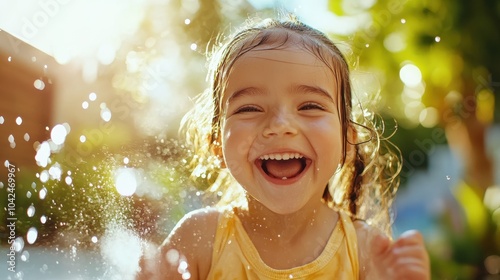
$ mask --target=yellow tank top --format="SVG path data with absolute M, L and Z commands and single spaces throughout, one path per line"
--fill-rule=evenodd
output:
M 359 269 L 356 232 L 349 216 L 344 213 L 339 213 L 340 218 L 327 244 L 318 258 L 302 266 L 280 270 L 269 267 L 261 259 L 257 250 L 251 241 L 237 215 L 231 210 L 227 210 L 220 215 L 214 243 L 211 268 L 207 279 L 326 279 L 350 280 L 359 278 Z

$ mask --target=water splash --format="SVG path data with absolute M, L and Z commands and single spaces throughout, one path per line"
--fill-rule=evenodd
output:
M 38 166 L 45 167 L 47 166 L 51 152 L 49 143 L 46 141 L 45 141 L 38 145 L 37 150 L 35 157 L 36 162 Z
M 102 239 L 100 249 L 102 257 L 111 267 L 109 273 L 119 275 L 119 279 L 134 279 L 139 269 L 139 261 L 142 254 L 141 243 L 141 239 L 132 231 L 121 225 L 112 224 L 108 226 L 105 234 Z

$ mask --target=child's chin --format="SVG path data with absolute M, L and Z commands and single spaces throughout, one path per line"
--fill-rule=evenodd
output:
M 292 205 L 289 203 L 287 204 L 276 204 L 268 206 L 265 206 L 270 210 L 275 213 L 281 215 L 285 215 L 292 214 L 298 211 L 303 207 L 299 205 Z

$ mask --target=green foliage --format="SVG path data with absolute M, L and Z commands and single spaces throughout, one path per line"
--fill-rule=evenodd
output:
M 400 126 L 392 140 L 402 151 L 405 162 L 402 173 L 424 166 L 433 145 L 445 144 L 444 127 L 455 126 L 473 115 L 484 124 L 500 121 L 500 93 L 498 89 L 500 78 L 500 0 L 485 0 L 471 1 L 461 0 L 411 1 L 379 0 L 369 7 L 360 7 L 359 0 L 357 9 L 346 9 L 347 5 L 355 6 L 354 2 L 329 0 L 329 9 L 337 15 L 348 16 L 369 15 L 370 19 L 361 26 L 358 31 L 348 38 L 351 42 L 355 56 L 359 57 L 359 69 L 378 74 L 381 84 L 381 92 L 384 102 L 380 104 L 385 119 L 395 119 Z M 433 279 L 486 279 L 488 273 L 485 268 L 485 261 L 489 256 L 500 255 L 500 245 L 498 221 L 494 221 L 491 209 L 485 209 L 480 192 L 475 194 L 470 187 L 459 186 L 459 190 L 468 190 L 467 195 L 457 194 L 458 207 L 452 207 L 437 222 L 445 236 L 438 244 L 428 244 L 432 260 Z M 415 65 L 421 74 L 422 82 L 416 85 L 405 86 L 400 77 L 402 67 L 410 64 Z M 417 160 L 416 153 L 422 156 Z

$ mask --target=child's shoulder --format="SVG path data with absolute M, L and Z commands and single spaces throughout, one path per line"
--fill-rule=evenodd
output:
M 161 247 L 161 253 L 167 256 L 170 250 L 174 249 L 179 260 L 184 259 L 189 266 L 192 279 L 204 279 L 208 273 L 210 268 L 212 256 L 213 244 L 217 227 L 218 216 L 221 212 L 219 209 L 210 207 L 211 208 L 203 208 L 192 211 L 186 214 L 178 223 Z
M 373 238 L 382 236 L 388 238 L 389 238 L 386 234 L 376 227 L 367 223 L 366 221 L 357 219 L 353 221 L 353 223 L 356 233 L 358 241 L 358 246 L 361 251 L 363 251 L 369 248 L 366 248 Z
M 365 221 L 361 220 L 354 220 L 353 223 L 356 232 L 357 238 L 358 252 L 358 256 L 360 271 L 360 279 L 366 279 L 366 275 L 369 267 L 374 256 L 374 247 L 380 245 L 375 243 L 385 242 L 389 242 L 389 237 L 384 233 L 376 227 L 369 224 Z
M 174 244 L 180 242 L 184 243 L 191 241 L 194 239 L 199 240 L 204 237 L 207 238 L 214 237 L 217 226 L 218 218 L 222 210 L 212 207 L 207 207 L 205 208 L 197 209 L 190 212 L 185 215 L 178 223 L 173 230 L 170 235 L 167 239 L 167 241 Z

